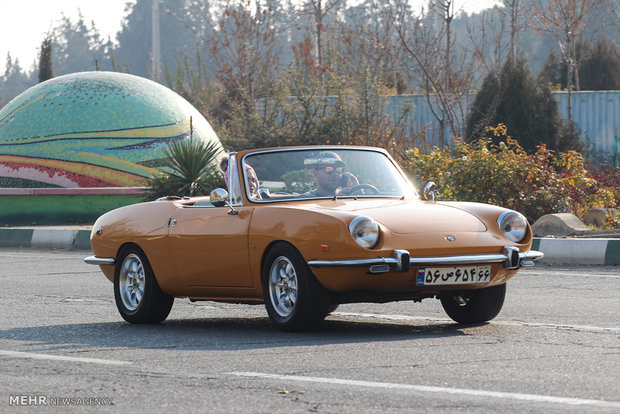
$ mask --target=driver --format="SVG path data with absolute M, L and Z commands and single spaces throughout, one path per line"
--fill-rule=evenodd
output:
M 348 172 L 344 172 L 345 168 L 345 164 L 337 153 L 330 151 L 322 151 L 314 158 L 305 160 L 303 164 L 314 167 L 312 172 L 317 185 L 316 189 L 309 191 L 306 195 L 313 196 L 331 196 L 335 195 L 339 192 L 339 188 L 350 188 L 359 184 L 357 178 L 352 174 Z

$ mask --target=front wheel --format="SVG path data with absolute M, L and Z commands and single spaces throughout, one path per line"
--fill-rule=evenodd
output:
M 127 322 L 139 324 L 146 323 L 158 323 L 166 319 L 169 314 L 175 298 L 162 292 L 158 285 L 153 272 L 146 256 L 142 250 L 136 246 L 126 246 L 119 253 L 115 270 L 114 287 L 115 301 L 120 314 Z
M 300 253 L 291 245 L 281 242 L 274 245 L 270 250 L 264 263 L 262 275 L 264 302 L 270 319 L 275 326 L 284 331 L 304 331 L 316 327 L 326 316 L 330 302 L 328 293 L 318 282 L 308 267 Z
M 458 294 L 445 295 L 440 298 L 442 306 L 450 318 L 459 323 L 464 324 L 472 324 L 485 322 L 491 320 L 497 316 L 503 306 L 506 290 L 506 284 L 504 284 L 481 289 L 464 291 Z

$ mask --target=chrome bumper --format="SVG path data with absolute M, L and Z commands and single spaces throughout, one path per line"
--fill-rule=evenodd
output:
M 430 266 L 448 266 L 486 264 L 497 263 L 503 263 L 505 268 L 512 269 L 517 269 L 524 266 L 528 267 L 534 265 L 533 261 L 538 260 L 545 256 L 542 252 L 532 250 L 525 252 L 520 252 L 516 247 L 506 246 L 502 253 L 495 253 L 475 255 L 436 256 L 430 257 L 415 257 L 405 250 L 395 250 L 392 257 L 383 257 L 364 259 L 330 260 L 311 260 L 307 262 L 310 267 L 364 267 L 368 266 L 369 273 L 383 273 L 393 270 L 397 272 L 405 272 L 409 271 L 411 267 Z
M 113 258 L 101 258 L 94 256 L 90 256 L 85 258 L 84 257 L 84 262 L 88 264 L 97 265 L 114 265 L 115 263 L 115 259 Z

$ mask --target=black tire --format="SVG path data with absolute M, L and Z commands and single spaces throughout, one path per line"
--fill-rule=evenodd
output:
M 117 256 L 114 281 L 114 294 L 117 307 L 123 319 L 130 323 L 139 324 L 159 323 L 167 318 L 173 305 L 174 297 L 163 293 L 158 285 L 148 259 L 142 250 L 134 245 L 123 247 Z
M 445 295 L 440 298 L 443 308 L 450 318 L 461 324 L 472 324 L 485 322 L 491 320 L 497 316 L 503 306 L 506 290 L 506 284 L 505 284 L 480 289 L 464 291 L 459 294 Z
M 334 312 L 338 309 L 339 305 L 340 304 L 335 304 L 333 303 L 328 306 L 328 308 L 327 313 L 330 314 Z
M 272 246 L 267 255 L 263 265 L 262 278 L 263 296 L 267 312 L 272 323 L 279 329 L 285 331 L 304 331 L 313 329 L 322 322 L 327 313 L 330 302 L 328 293 L 320 284 L 312 273 L 301 255 L 291 244 L 279 242 Z

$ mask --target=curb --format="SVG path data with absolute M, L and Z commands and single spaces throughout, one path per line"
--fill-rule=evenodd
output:
M 620 239 L 585 238 L 535 238 L 532 245 L 532 250 L 540 250 L 546 255 L 539 263 L 560 264 L 605 265 L 620 265 Z M 40 228 L 0 228 L 0 247 L 22 247 L 82 250 L 90 250 L 90 228 L 73 229 L 44 227 Z
M 60 249 L 87 250 L 91 250 L 90 239 L 91 229 L 43 228 L 0 228 L 0 247 L 11 247 L 44 248 Z
M 538 262 L 542 263 L 565 264 L 606 265 L 620 265 L 620 239 L 611 239 L 591 238 L 587 239 L 579 238 L 535 238 L 532 245 L 532 250 L 538 250 L 544 253 L 545 257 Z

